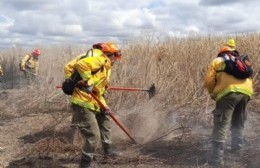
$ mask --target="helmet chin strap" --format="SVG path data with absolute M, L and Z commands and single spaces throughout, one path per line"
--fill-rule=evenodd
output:
M 111 63 L 112 66 L 116 61 L 117 60 L 115 56 L 113 55 L 107 57 L 110 59 Z

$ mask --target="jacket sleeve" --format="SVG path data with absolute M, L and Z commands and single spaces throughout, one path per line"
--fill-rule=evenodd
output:
M 24 69 L 25 69 L 27 61 L 30 59 L 30 55 L 28 54 L 26 55 L 25 55 L 21 62 L 21 68 Z
M 217 71 L 215 66 L 216 62 L 217 61 L 213 60 L 208 67 L 204 80 L 204 85 L 208 91 L 210 95 L 211 94 L 212 94 L 214 89 L 216 85 L 216 79 Z
M 80 56 L 78 56 L 72 60 L 65 65 L 64 68 L 65 79 L 69 79 L 71 76 L 74 70 L 74 67 L 77 62 L 80 58 Z

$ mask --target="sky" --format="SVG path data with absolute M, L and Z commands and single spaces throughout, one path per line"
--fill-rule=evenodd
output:
M 18 46 L 27 47 L 47 44 L 47 45 L 68 43 L 77 44 L 91 44 L 106 41 L 110 41 L 122 43 L 144 35 L 146 33 L 153 33 L 163 37 L 186 37 L 190 35 L 205 35 L 209 34 L 220 35 L 224 35 L 259 32 L 260 28 L 260 12 L 259 8 L 260 4 L 260 0 L 161 0 L 0 0 L 0 48 L 8 48 Z

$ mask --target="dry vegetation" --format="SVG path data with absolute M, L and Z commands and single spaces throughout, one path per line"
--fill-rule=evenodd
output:
M 181 167 L 206 167 L 206 157 L 208 153 L 208 140 L 212 124 L 211 111 L 214 107 L 214 102 L 209 97 L 203 86 L 203 80 L 207 67 L 227 38 L 210 36 L 205 37 L 171 38 L 163 40 L 152 35 L 146 36 L 121 45 L 123 56 L 122 62 L 114 64 L 111 83 L 112 86 L 117 86 L 149 88 L 153 82 L 156 87 L 156 96 L 149 100 L 147 92 L 134 92 L 112 91 L 108 93 L 108 101 L 111 107 L 116 113 L 118 118 L 129 128 L 131 132 L 139 141 L 140 145 L 130 145 L 126 136 L 115 125 L 113 135 L 116 147 L 125 151 L 123 158 L 98 162 L 100 167 L 128 167 L 134 166 L 145 167 L 169 167 L 173 165 Z M 73 166 L 73 161 L 78 162 L 80 148 L 69 143 L 69 135 L 70 111 L 68 97 L 55 87 L 63 81 L 63 67 L 66 62 L 86 50 L 90 46 L 64 45 L 62 46 L 36 46 L 41 50 L 39 83 L 30 86 L 26 86 L 22 75 L 18 68 L 19 59 L 30 50 L 22 48 L 7 49 L 0 52 L 0 57 L 5 75 L 1 82 L 0 123 L 2 135 L 20 140 L 12 146 L 1 152 L 0 166 L 17 167 L 64 167 Z M 260 54 L 260 34 L 248 34 L 235 36 L 239 52 L 247 53 L 250 57 L 255 71 L 254 80 L 255 88 L 259 87 Z M 259 144 L 260 124 L 253 128 L 253 124 L 248 124 L 247 130 L 256 132 L 248 135 L 249 143 L 248 152 Z M 255 153 L 249 152 L 244 160 L 229 163 L 229 167 L 236 167 L 237 163 L 241 167 L 253 167 L 259 164 L 252 161 L 252 156 L 259 156 L 259 149 Z M 249 105 L 249 111 L 259 119 L 259 97 L 256 93 Z M 0 147 L 9 143 L 2 138 L 0 142 Z M 9 127 L 15 127 L 13 131 L 9 132 Z M 253 123 L 258 121 L 251 117 Z M 21 131 L 19 128 L 26 129 Z M 20 149 L 15 151 L 16 147 Z

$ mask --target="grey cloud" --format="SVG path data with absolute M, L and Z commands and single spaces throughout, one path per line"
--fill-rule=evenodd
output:
M 38 1 L 34 0 L 1 0 L 0 4 L 1 3 L 4 6 L 10 8 L 15 8 L 15 9 L 20 11 L 25 10 L 34 10 L 43 9 L 47 7 L 47 6 L 51 6 L 51 2 L 54 2 L 51 0 L 36 0 Z M 63 0 L 61 0 L 62 3 Z
M 52 32 L 57 28 L 55 27 L 59 25 L 60 21 L 59 17 L 54 15 L 45 15 L 44 17 L 40 14 L 33 14 L 30 12 L 27 13 L 23 15 L 20 15 L 20 17 L 16 19 L 15 24 L 11 29 L 13 32 L 23 34 L 23 33 L 27 34 L 36 35 L 40 32 L 43 31 L 49 33 L 47 32 Z
M 220 11 L 218 7 L 205 8 L 205 13 L 208 14 L 203 17 L 204 21 L 204 27 L 207 28 L 212 34 L 213 32 L 217 33 L 219 32 L 228 34 L 233 33 L 239 33 L 244 30 L 244 32 L 249 32 L 253 29 L 249 28 L 248 29 L 248 24 L 245 24 L 245 22 L 250 22 L 254 23 L 254 17 L 250 17 L 250 15 L 246 10 L 242 10 L 238 11 L 239 6 L 234 6 L 234 8 L 227 7 L 223 7 Z M 259 26 L 254 26 L 256 31 L 257 29 L 256 27 L 260 28 Z M 253 11 L 253 8 L 250 9 Z
M 248 4 L 246 3 L 255 2 L 253 1 L 257 2 L 257 0 L 245 0 L 247 1 L 243 0 L 200 0 L 199 3 L 200 5 L 205 6 L 213 6 L 228 5 L 240 3 L 243 3 Z
M 20 18 L 15 21 L 15 24 L 10 30 L 16 33 L 25 34 L 29 34 L 34 35 L 36 36 L 41 34 L 48 35 L 54 35 L 67 36 L 71 35 L 71 33 L 67 31 L 66 26 L 70 26 L 69 28 L 73 26 L 74 25 L 78 25 L 75 23 L 80 23 L 80 21 L 77 21 L 74 16 L 70 18 L 65 17 L 65 19 L 62 19 L 62 16 L 50 14 L 45 14 L 43 17 L 42 14 L 37 14 L 27 13 L 26 15 L 18 17 Z
M 179 32 L 185 32 L 185 28 L 189 26 L 193 26 L 195 25 L 202 30 L 203 20 L 199 19 L 204 17 L 204 15 L 203 10 L 198 5 L 189 3 L 184 3 L 176 2 L 162 8 L 159 8 L 154 11 L 157 15 L 158 20 L 161 24 L 161 29 L 163 30 L 167 30 Z
M 78 15 L 75 13 L 71 11 L 68 11 L 68 12 L 61 15 L 61 22 L 65 24 L 80 24 L 82 19 L 81 19 L 80 15 Z
M 3 15 L 0 15 L 0 35 L 3 34 L 3 35 L 7 33 L 9 33 L 9 28 L 13 26 L 14 25 L 14 21 L 13 19 Z
M 125 1 L 117 0 L 106 0 L 102 1 L 90 0 L 85 1 L 79 0 L 62 0 L 58 1 L 48 0 L 0 0 L 0 13 L 13 20 L 13 24 L 11 24 L 5 29 L 5 33 L 0 33 L 1 39 L 6 38 L 0 42 L 0 46 L 10 44 L 21 41 L 26 45 L 37 43 L 49 44 L 53 43 L 72 42 L 84 44 L 100 41 L 107 41 L 112 40 L 125 41 L 139 35 L 146 31 L 158 32 L 164 34 L 175 33 L 186 34 L 190 31 L 197 30 L 201 33 L 208 33 L 206 32 L 216 33 L 220 32 L 227 33 L 244 32 L 259 30 L 260 26 L 257 22 L 260 16 L 256 4 L 251 3 L 260 3 L 255 0 L 249 0 L 246 2 L 238 0 L 229 1 L 199 0 L 190 1 L 186 0 L 179 1 L 177 0 L 143 0 L 139 3 L 138 0 Z

